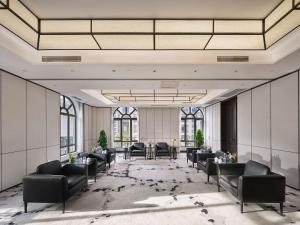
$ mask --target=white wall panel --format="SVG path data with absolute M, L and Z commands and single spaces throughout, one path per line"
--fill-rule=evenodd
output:
M 259 162 L 270 167 L 271 167 L 271 152 L 270 148 L 264 148 L 253 146 L 252 147 L 252 160 Z
M 1 100 L 2 108 L 1 106 L 2 124 L 2 153 L 12 152 L 26 150 L 26 81 L 16 77 L 10 75 L 3 72 L 2 74 L 1 91 Z
M 38 165 L 39 165 L 46 162 L 47 161 L 46 156 L 46 148 L 39 148 L 37 149 L 33 149 L 27 150 L 27 174 L 29 174 L 35 172 Z
M 237 100 L 237 129 L 238 133 L 237 135 L 238 140 L 238 144 L 245 145 L 251 145 L 251 95 L 251 91 L 248 91 L 240 95 L 238 95 Z
M 272 148 L 274 149 L 298 153 L 298 75 L 296 72 L 295 74 L 281 78 L 271 83 L 271 111 L 272 140 Z
M 175 137 L 176 141 L 174 144 L 174 145 L 179 146 L 180 144 L 180 140 L 179 133 L 180 125 L 179 120 L 180 122 L 179 115 L 179 108 L 172 108 L 171 111 L 171 119 L 170 124 L 171 134 L 170 138 L 173 139 L 174 139 Z
M 251 145 L 248 145 L 238 144 L 238 162 L 240 163 L 244 163 L 248 161 L 249 159 L 250 161 L 252 156 L 251 147 L 252 149 Z
M 155 129 L 155 139 L 159 141 L 162 141 L 163 137 L 163 116 L 162 109 L 158 108 L 156 108 L 155 110 L 154 108 L 154 113 L 155 113 L 154 117 Z
M 56 93 L 48 90 L 46 91 L 47 97 L 47 125 L 46 123 L 47 131 L 47 146 L 52 146 L 61 144 L 60 143 L 60 111 L 59 94 Z
M 273 148 L 272 153 L 272 170 L 275 172 L 286 176 L 286 181 L 287 185 L 289 185 L 293 187 L 299 188 L 299 154 L 297 153 L 288 152 L 275 150 Z
M 261 86 L 252 90 L 252 145 L 255 146 L 265 148 L 270 148 L 270 84 L 266 84 L 266 85 Z
M 49 146 L 48 145 L 46 154 L 47 156 L 47 161 L 58 160 L 60 159 L 60 145 L 55 145 L 57 146 Z
M 163 135 L 162 134 L 163 139 L 169 140 L 170 138 L 171 140 L 171 109 L 167 108 L 163 108 L 162 111 L 162 120 L 163 118 L 162 125 L 162 133 Z
M 154 109 L 150 108 L 148 109 L 147 110 L 147 138 L 154 141 L 155 137 L 155 122 Z
M 27 82 L 27 148 L 30 149 L 45 147 L 46 145 L 46 93 L 45 89 L 37 85 Z
M 140 139 L 141 141 L 146 139 L 147 137 L 147 110 L 144 108 L 138 108 L 139 118 L 139 133 Z
M 22 178 L 26 175 L 26 151 L 19 151 L 21 152 L 17 152 L 5 154 L 2 155 L 2 190 L 18 184 L 22 182 Z

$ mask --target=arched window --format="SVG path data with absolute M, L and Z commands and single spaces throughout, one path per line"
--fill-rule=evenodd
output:
M 186 147 L 193 147 L 194 145 L 194 140 L 195 134 L 197 129 L 201 129 L 203 131 L 204 122 L 204 118 L 202 110 L 198 107 L 182 107 L 180 112 L 181 126 L 181 131 L 180 135 L 181 141 L 181 146 Z
M 114 111 L 113 116 L 113 135 L 114 147 L 126 147 L 130 146 L 133 142 L 137 142 L 138 140 L 138 113 L 136 109 L 132 107 L 119 107 Z
M 60 96 L 60 117 L 61 125 L 60 146 L 60 155 L 63 156 L 71 152 L 75 152 L 76 150 L 76 111 L 74 105 L 71 100 L 71 99 L 65 96 Z

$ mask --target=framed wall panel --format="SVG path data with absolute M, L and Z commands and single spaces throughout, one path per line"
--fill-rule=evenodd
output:
M 259 87 L 252 90 L 252 146 L 263 148 L 270 148 L 270 102 L 270 83 L 267 84 Z
M 167 140 L 168 140 L 168 144 L 170 142 L 171 136 L 171 109 L 167 108 L 163 108 L 162 111 L 162 132 L 163 136 L 162 137 Z
M 2 72 L 1 79 L 1 106 L 6 106 L 1 108 L 2 124 L 2 154 L 26 150 L 26 87 L 26 81 Z
M 31 149 L 47 147 L 46 146 L 46 93 L 45 89 L 39 86 L 29 82 L 27 82 L 27 149 Z
M 299 135 L 298 126 L 298 73 L 296 73 L 277 80 L 271 83 L 271 111 L 272 145 L 272 149 L 297 153 L 299 152 L 298 147 L 298 133 Z
M 270 148 L 264 148 L 253 146 L 252 147 L 252 160 L 253 160 L 268 166 L 271 167 L 271 152 Z
M 47 141 L 46 145 L 49 146 L 59 146 L 60 144 L 60 113 L 59 115 L 60 109 L 59 98 L 59 94 L 56 93 L 49 90 L 46 90 L 46 98 L 47 100 L 46 104 L 47 109 L 46 113 L 47 117 L 47 122 L 46 126 L 47 130 L 46 129 L 47 137 Z
M 2 154 L 2 190 L 13 186 L 18 184 L 22 182 L 22 178 L 26 175 L 26 151 L 20 151 L 18 152 L 9 153 L 5 154 Z
M 27 150 L 27 173 L 25 174 L 29 174 L 35 172 L 38 165 L 39 165 L 46 162 L 47 161 L 46 154 L 46 148 L 37 148 L 39 149 L 35 149 Z
M 162 108 L 158 108 L 154 109 L 155 116 L 154 114 L 155 121 L 154 119 L 155 127 L 155 139 L 162 138 L 163 138 L 163 115 Z
M 251 146 L 251 128 L 252 130 L 251 123 L 251 91 L 248 91 L 244 93 L 237 96 L 237 110 L 238 136 L 238 144 L 243 145 L 247 145 Z

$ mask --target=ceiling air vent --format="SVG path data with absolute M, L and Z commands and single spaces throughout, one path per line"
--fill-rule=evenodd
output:
M 228 98 L 236 95 L 245 90 L 246 89 L 236 89 L 234 90 L 229 92 L 219 97 L 224 98 Z
M 81 56 L 42 56 L 42 62 L 47 62 L 45 63 L 54 62 L 81 62 Z
M 179 85 L 179 82 L 178 81 L 170 80 L 163 80 L 165 81 L 161 81 L 160 86 L 160 88 L 170 88 L 177 89 Z
M 249 56 L 217 56 L 217 62 L 249 62 Z

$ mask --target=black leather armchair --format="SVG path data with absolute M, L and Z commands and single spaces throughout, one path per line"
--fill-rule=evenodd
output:
M 197 161 L 197 172 L 199 172 L 199 170 L 203 170 L 207 175 L 207 182 L 209 182 L 209 180 L 210 176 L 216 176 L 217 174 L 217 168 L 215 162 L 214 164 L 214 159 L 215 157 L 219 158 L 222 157 L 226 157 L 226 153 L 220 150 L 214 153 L 210 153 L 206 152 L 196 153 Z
M 87 167 L 79 167 L 75 165 L 71 164 L 61 165 L 60 161 L 57 160 L 45 163 L 38 166 L 35 174 L 30 175 L 23 178 L 23 192 L 24 210 L 27 214 L 27 205 L 29 202 L 42 203 L 63 203 L 63 207 L 62 211 L 65 212 L 65 203 L 72 195 L 78 191 L 87 187 Z
M 188 164 L 189 159 L 192 163 L 194 168 L 194 164 L 197 163 L 197 156 L 196 154 L 199 149 L 200 151 L 200 148 L 198 148 L 188 147 L 187 149 L 186 147 L 187 161 Z
M 286 181 L 285 177 L 275 173 L 271 172 L 269 167 L 254 161 L 249 160 L 246 164 L 237 163 L 229 164 L 218 164 L 218 191 L 220 191 L 220 186 L 226 190 L 231 192 L 235 196 L 239 199 L 241 207 L 241 213 L 243 213 L 243 203 L 280 203 L 280 213 L 283 214 L 283 204 L 285 201 L 285 189 Z
M 166 156 L 170 157 L 171 160 L 171 154 L 170 147 L 167 143 L 163 142 L 158 142 L 155 146 L 155 160 L 157 156 Z
M 78 154 L 78 158 L 82 158 L 82 162 L 87 165 L 88 171 L 88 176 L 93 176 L 96 183 L 97 174 L 106 170 L 106 161 L 105 157 L 102 156 L 97 154 L 98 153 L 91 153 L 83 152 Z
M 131 159 L 131 156 L 141 156 L 145 157 L 146 160 L 146 148 L 145 144 L 140 142 L 137 142 L 135 143 L 128 148 L 129 150 L 129 156 Z

